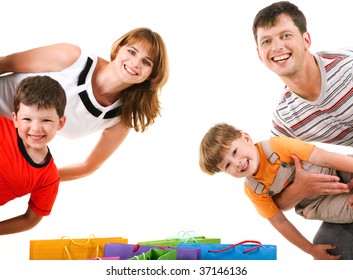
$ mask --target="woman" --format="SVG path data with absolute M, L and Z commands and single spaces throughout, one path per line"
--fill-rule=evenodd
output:
M 13 97 L 16 86 L 24 77 L 41 74 L 50 76 L 60 82 L 66 92 L 67 98 L 67 105 L 65 113 L 67 119 L 65 128 L 59 133 L 66 137 L 78 138 L 103 129 L 100 139 L 89 155 L 83 162 L 60 168 L 61 181 L 73 180 L 89 175 L 99 168 L 120 145 L 124 140 L 131 128 L 138 132 L 144 132 L 149 125 L 154 124 L 154 120 L 160 113 L 159 93 L 167 81 L 169 73 L 168 59 L 165 45 L 159 34 L 147 28 L 137 28 L 124 35 L 115 42 L 111 49 L 111 62 L 107 61 L 100 57 L 83 53 L 79 47 L 71 44 L 58 44 L 37 48 L 0 57 L 0 74 L 14 73 L 0 76 L 0 114 L 10 117 L 13 110 Z

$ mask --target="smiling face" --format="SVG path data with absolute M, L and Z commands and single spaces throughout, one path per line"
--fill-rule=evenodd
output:
M 294 75 L 302 69 L 305 63 L 305 56 L 311 44 L 310 36 L 308 32 L 301 33 L 291 18 L 287 15 L 283 14 L 277 18 L 274 26 L 268 28 L 266 27 L 259 27 L 257 31 L 257 50 L 259 58 L 265 65 L 267 67 L 281 77 L 289 77 Z
M 250 137 L 247 133 L 242 132 L 242 137 L 238 138 L 232 142 L 229 148 L 226 152 L 223 159 L 217 167 L 222 171 L 234 177 L 238 178 L 242 178 L 256 173 L 258 169 L 260 157 L 259 152 L 257 148 L 254 144 Z
M 123 83 L 130 84 L 138 84 L 143 82 L 148 79 L 152 72 L 153 66 L 153 61 L 149 54 L 149 49 L 145 44 L 140 43 L 138 44 L 134 44 L 121 46 L 114 61 L 117 67 L 119 75 Z
M 47 152 L 47 145 L 55 136 L 57 131 L 61 129 L 64 125 L 65 121 L 65 117 L 59 118 L 55 108 L 43 109 L 45 108 L 38 109 L 38 106 L 27 106 L 21 103 L 17 114 L 13 113 L 13 119 L 15 127 L 18 129 L 18 133 L 21 138 L 28 153 L 32 155 L 35 153 L 44 155 L 45 156 Z

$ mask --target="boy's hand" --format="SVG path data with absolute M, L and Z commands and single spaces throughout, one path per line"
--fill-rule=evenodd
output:
M 313 256 L 315 260 L 337 260 L 341 258 L 341 255 L 332 255 L 327 252 L 327 250 L 336 248 L 334 247 L 336 246 L 329 244 L 320 244 L 316 245 L 313 245 L 313 251 L 311 255 Z

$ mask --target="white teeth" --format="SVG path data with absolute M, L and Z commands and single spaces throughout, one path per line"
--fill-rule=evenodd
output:
M 35 141 L 39 141 L 38 140 L 42 139 L 42 136 L 37 136 L 32 135 L 30 136 L 31 138 L 32 139 Z
M 246 160 L 244 167 L 243 166 L 242 171 L 245 171 L 248 165 L 248 162 Z
M 129 67 L 125 66 L 126 71 L 134 75 L 137 75 L 137 73 L 131 69 Z
M 283 56 L 278 56 L 273 58 L 273 60 L 277 62 L 278 61 L 280 61 L 285 60 L 289 58 L 289 55 L 281 55 Z

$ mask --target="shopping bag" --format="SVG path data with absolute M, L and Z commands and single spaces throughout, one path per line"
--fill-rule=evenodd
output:
M 151 248 L 151 249 L 146 252 L 139 255 L 133 256 L 135 257 L 130 258 L 130 260 L 176 260 L 176 250 L 168 250 Z
M 160 240 L 144 241 L 140 241 L 137 243 L 142 245 L 163 246 L 168 246 L 172 247 L 176 246 L 181 243 L 197 243 L 216 244 L 220 244 L 222 239 L 218 238 L 210 238 L 203 236 L 195 236 L 194 232 L 190 231 L 186 232 L 182 231 L 178 233 L 178 237 L 176 238 L 171 238 Z
M 199 260 L 201 256 L 201 252 L 199 248 L 180 248 L 165 246 L 154 246 L 135 244 L 108 243 L 106 243 L 104 247 L 104 257 L 119 257 L 123 260 L 129 259 L 137 255 L 148 252 L 151 248 L 166 250 L 176 250 L 177 260 Z
M 246 240 L 235 244 L 211 244 L 189 243 L 182 243 L 177 246 L 177 248 L 200 248 L 201 252 L 201 260 L 277 260 L 277 249 L 276 245 L 261 244 L 261 242 L 257 241 L 250 240 Z
M 35 240 L 30 240 L 30 260 L 82 260 L 96 258 L 102 258 L 104 253 L 104 244 L 109 242 L 124 243 L 128 243 L 128 239 L 120 237 L 97 238 L 93 235 L 91 235 L 85 239 L 73 239 L 64 235 L 61 239 Z

